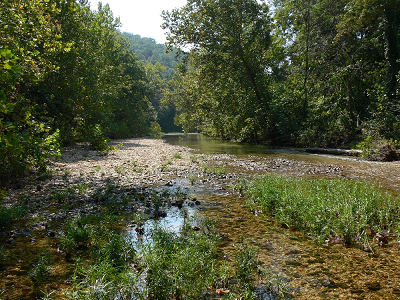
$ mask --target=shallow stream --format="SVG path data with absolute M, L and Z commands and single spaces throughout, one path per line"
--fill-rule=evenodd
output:
M 379 184 L 389 190 L 398 193 L 400 181 L 399 163 L 365 162 L 356 158 L 309 154 L 299 149 L 271 149 L 264 146 L 243 145 L 226 141 L 215 140 L 199 135 L 180 136 L 176 135 L 168 135 L 163 138 L 169 143 L 189 147 L 196 150 L 197 154 L 213 154 L 217 157 L 208 162 L 220 165 L 225 165 L 228 169 L 228 174 L 240 174 L 236 176 L 226 176 L 213 181 L 214 191 L 197 193 L 198 198 L 203 204 L 203 214 L 218 221 L 219 232 L 223 238 L 221 252 L 229 258 L 233 252 L 235 243 L 245 242 L 258 246 L 260 261 L 285 278 L 291 294 L 296 299 L 400 299 L 400 254 L 398 237 L 393 236 L 387 246 L 381 248 L 375 242 L 374 247 L 376 254 L 372 255 L 355 246 L 347 248 L 340 243 L 327 246 L 319 245 L 301 233 L 282 228 L 276 224 L 271 216 L 259 212 L 255 214 L 248 210 L 243 199 L 236 194 L 227 192 L 232 181 L 229 177 L 234 178 L 251 174 L 274 173 L 282 173 L 297 176 L 340 176 L 360 179 Z
M 231 260 L 237 243 L 247 243 L 257 246 L 259 250 L 259 260 L 267 267 L 284 278 L 292 299 L 400 299 L 400 253 L 398 237 L 392 236 L 386 247 L 379 247 L 376 241 L 371 242 L 377 254 L 372 255 L 356 247 L 346 248 L 340 243 L 327 246 L 319 245 L 303 234 L 285 229 L 275 223 L 272 217 L 262 212 L 252 212 L 246 207 L 244 199 L 231 188 L 241 178 L 259 174 L 284 174 L 309 177 L 340 177 L 357 178 L 373 183 L 378 183 L 384 188 L 398 194 L 400 186 L 400 162 L 365 162 L 356 158 L 309 154 L 302 149 L 272 149 L 262 145 L 257 146 L 213 139 L 200 135 L 167 135 L 162 138 L 169 144 L 185 146 L 193 149 L 193 156 L 199 157 L 198 165 L 202 164 L 226 168 L 226 173 L 219 175 L 205 175 L 200 171 L 194 170 L 181 177 L 171 177 L 169 184 L 150 188 L 175 190 L 180 189 L 197 200 L 185 200 L 183 211 L 175 206 L 164 207 L 167 217 L 158 219 L 161 225 L 175 230 L 181 226 L 186 214 L 192 215 L 197 211 L 217 222 L 218 231 L 221 237 L 221 255 Z M 60 298 L 65 290 L 71 287 L 70 277 L 74 266 L 65 262 L 65 253 L 59 252 L 60 222 L 50 223 L 39 216 L 30 220 L 28 226 L 24 224 L 18 225 L 10 232 L 2 233 L 1 240 L 5 242 L 0 249 L 0 299 L 36 299 L 32 296 L 33 284 L 28 275 L 38 255 L 47 249 L 53 254 L 53 267 L 50 280 L 46 281 L 43 290 L 54 291 L 53 299 Z M 127 204 L 123 215 L 127 214 L 123 230 L 127 230 L 132 239 L 138 239 L 133 213 L 136 209 L 145 208 L 144 203 Z M 150 217 L 144 225 L 144 231 L 148 232 L 154 224 L 154 220 Z M 61 203 L 54 208 L 57 211 L 68 211 L 68 206 Z

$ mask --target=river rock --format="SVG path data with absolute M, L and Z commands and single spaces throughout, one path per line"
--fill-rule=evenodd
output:
M 376 281 L 372 281 L 370 282 L 366 282 L 365 284 L 368 289 L 374 291 L 380 290 L 381 289 L 381 285 L 380 282 Z

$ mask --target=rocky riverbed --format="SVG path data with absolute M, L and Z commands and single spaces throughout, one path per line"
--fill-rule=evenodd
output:
M 54 214 L 59 214 L 56 210 L 62 206 L 67 214 L 73 214 L 72 210 L 79 210 L 79 213 L 87 213 L 96 209 L 96 205 L 93 201 L 93 194 L 100 189 L 105 189 L 110 183 L 121 189 L 137 189 L 154 185 L 168 185 L 173 178 L 187 176 L 188 173 L 198 169 L 198 164 L 191 164 L 190 158 L 193 154 L 189 148 L 170 145 L 159 139 L 141 138 L 140 139 L 118 140 L 113 141 L 112 145 L 117 146 L 118 150 L 110 152 L 106 155 L 89 149 L 87 145 L 80 145 L 64 148 L 61 157 L 51 163 L 47 174 L 38 178 L 32 178 L 23 186 L 10 189 L 3 203 L 7 206 L 23 202 L 28 208 L 31 215 L 46 216 L 50 211 Z M 75 187 L 78 192 L 73 198 L 68 196 L 71 187 Z
M 113 141 L 113 145 L 118 147 L 118 151 L 113 151 L 105 155 L 89 149 L 87 145 L 77 145 L 63 149 L 63 153 L 60 158 L 52 162 L 47 173 L 38 177 L 31 177 L 24 182 L 9 188 L 2 202 L 2 206 L 23 205 L 27 210 L 27 216 L 11 228 L 0 229 L 0 271 L 2 275 L 0 282 L 0 299 L 25 299 L 23 295 L 29 295 L 31 282 L 28 275 L 33 261 L 49 244 L 59 265 L 52 270 L 52 278 L 58 278 L 57 282 L 49 284 L 50 290 L 57 290 L 56 294 L 61 296 L 63 290 L 69 288 L 68 270 L 69 266 L 65 265 L 64 254 L 57 256 L 59 252 L 57 238 L 62 235 L 62 225 L 66 219 L 79 215 L 113 212 L 122 215 L 132 215 L 138 212 L 147 214 L 148 219 L 154 216 L 156 203 L 151 188 L 200 187 L 208 187 L 209 191 L 216 191 L 218 195 L 201 197 L 197 199 L 192 196 L 184 196 L 185 205 L 199 206 L 208 214 L 221 222 L 221 236 L 228 236 L 221 242 L 228 253 L 231 246 L 242 238 L 245 231 L 258 243 L 269 245 L 273 239 L 273 250 L 268 247 L 261 247 L 260 258 L 283 272 L 286 268 L 279 261 L 284 260 L 297 241 L 291 238 L 291 233 L 280 229 L 276 237 L 273 222 L 264 221 L 244 207 L 242 199 L 230 188 L 238 179 L 258 174 L 273 173 L 312 177 L 343 177 L 360 178 L 374 182 L 378 180 L 386 187 L 395 191 L 400 187 L 399 162 L 388 163 L 390 164 L 347 161 L 298 160 L 289 158 L 253 155 L 243 155 L 217 154 L 203 155 L 189 148 L 169 144 L 159 139 L 139 138 Z M 311 290 L 302 296 L 320 293 L 321 284 L 310 287 L 311 280 L 302 280 L 303 276 L 290 279 L 293 286 L 306 286 Z M 333 249 L 320 249 L 308 243 L 299 243 L 298 248 L 305 247 L 305 251 L 324 252 L 329 258 Z M 394 241 L 382 254 L 383 259 L 397 257 L 397 246 Z M 358 259 L 363 260 L 365 266 L 370 258 L 359 249 L 345 249 Z M 333 294 L 348 293 L 347 289 L 331 288 L 331 281 L 324 281 L 326 276 L 330 280 L 330 273 L 321 279 L 322 287 L 328 285 Z M 380 288 L 380 295 L 393 295 L 393 286 L 400 280 L 396 277 L 392 284 L 386 283 L 385 288 Z M 135 226 L 134 217 L 125 218 L 127 228 Z M 177 198 L 170 197 L 168 205 L 182 205 Z M 355 294 L 364 296 L 369 295 L 371 289 L 367 287 L 364 291 Z M 296 266 L 295 274 L 310 267 Z M 335 273 L 335 281 L 347 281 Z M 341 269 L 333 261 L 331 270 Z M 365 279 L 375 282 L 374 276 L 368 275 Z M 391 265 L 383 263 L 385 271 Z M 343 249 L 335 250 L 339 256 Z M 354 261 L 347 257 L 346 263 Z M 264 228 L 262 222 L 268 223 Z M 321 268 L 328 264 L 324 262 Z M 249 220 L 254 221 L 252 226 Z
M 64 148 L 61 157 L 51 163 L 48 173 L 39 177 L 30 178 L 27 182 L 10 188 L 2 204 L 8 206 L 19 203 L 26 204 L 31 215 L 45 215 L 50 212 L 56 213 L 61 203 L 66 213 L 73 214 L 70 210 L 77 209 L 82 213 L 92 211 L 97 206 L 93 202 L 93 194 L 112 184 L 121 189 L 138 189 L 146 187 L 171 185 L 176 178 L 199 179 L 210 183 L 220 176 L 211 174 L 203 178 L 204 170 L 202 166 L 207 165 L 222 166 L 226 168 L 231 182 L 238 178 L 255 174 L 276 173 L 297 176 L 360 177 L 372 181 L 380 180 L 387 188 L 395 190 L 399 187 L 400 177 L 396 169 L 400 166 L 398 162 L 382 165 L 382 163 L 373 163 L 355 164 L 345 161 L 334 163 L 329 162 L 305 161 L 275 157 L 274 158 L 248 155 L 239 157 L 234 155 L 222 154 L 201 155 L 186 147 L 169 144 L 160 139 L 142 138 L 115 140 L 111 144 L 117 146 L 118 150 L 105 155 L 89 149 L 87 145 L 80 145 Z M 74 187 L 78 193 L 72 197 L 68 197 L 69 187 Z

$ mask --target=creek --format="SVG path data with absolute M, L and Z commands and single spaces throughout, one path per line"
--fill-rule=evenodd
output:
M 199 200 L 204 203 L 202 213 L 217 221 L 220 234 L 223 238 L 221 248 L 223 255 L 229 259 L 236 243 L 248 243 L 258 246 L 260 262 L 285 278 L 291 295 L 296 299 L 400 299 L 400 254 L 398 237 L 393 236 L 385 247 L 379 247 L 374 240 L 376 252 L 373 256 L 356 246 L 348 248 L 339 243 L 328 246 L 320 245 L 301 233 L 285 229 L 275 223 L 273 217 L 261 212 L 253 213 L 248 210 L 243 199 L 237 194 L 229 192 L 229 186 L 238 178 L 256 174 L 275 173 L 311 177 L 333 177 L 337 176 L 361 179 L 373 183 L 378 183 L 384 188 L 397 194 L 400 182 L 399 163 L 366 162 L 356 158 L 309 154 L 299 149 L 272 149 L 265 146 L 256 146 L 212 139 L 201 135 L 167 135 L 162 138 L 168 143 L 193 148 L 197 155 L 207 154 L 207 162 L 228 168 L 227 176 L 220 176 L 209 184 L 215 188 L 196 194 Z M 201 184 L 195 184 L 194 190 L 201 188 Z
M 62 235 L 62 224 L 68 216 L 72 217 L 80 212 L 87 214 L 116 210 L 125 220 L 121 229 L 134 239 L 138 239 L 133 213 L 147 210 L 145 203 L 151 201 L 146 195 L 157 189 L 169 191 L 173 195 L 180 191 L 190 196 L 185 202 L 182 210 L 170 204 L 164 208 L 167 216 L 159 220 L 162 226 L 177 230 L 183 222 L 185 213 L 191 215 L 197 212 L 216 221 L 221 240 L 220 256 L 233 261 L 235 245 L 242 243 L 253 245 L 259 249 L 259 261 L 266 267 L 283 278 L 293 299 L 400 299 L 400 278 L 399 237 L 392 235 L 387 245 L 381 248 L 375 240 L 371 241 L 376 252 L 372 255 L 355 246 L 347 248 L 341 243 L 324 246 L 316 243 L 302 233 L 282 228 L 268 213 L 249 210 L 243 198 L 232 188 L 238 180 L 260 174 L 284 174 L 309 178 L 329 177 L 343 177 L 359 179 L 372 183 L 378 183 L 385 189 L 397 193 L 400 187 L 399 162 L 368 162 L 352 157 L 310 154 L 298 148 L 274 149 L 261 145 L 252 145 L 212 139 L 201 134 L 188 135 L 167 135 L 163 137 L 167 144 L 191 147 L 194 160 L 189 162 L 171 157 L 177 152 L 166 152 L 147 144 L 136 147 L 138 142 L 134 140 L 132 144 L 127 143 L 118 154 L 129 153 L 129 162 L 114 154 L 107 156 L 89 156 L 75 157 L 68 163 L 69 167 L 79 162 L 81 166 L 75 173 L 60 171 L 43 183 L 35 182 L 31 191 L 25 198 L 31 205 L 31 216 L 18 223 L 9 231 L 0 232 L 0 299 L 33 299 L 33 284 L 29 277 L 29 273 L 40 254 L 47 249 L 52 253 L 53 261 L 50 278 L 43 283 L 42 289 L 53 293 L 53 299 L 61 298 L 65 290 L 71 288 L 71 276 L 74 264 L 65 263 L 65 254 L 58 251 L 59 239 Z M 157 152 L 154 161 L 160 157 L 171 158 L 171 171 L 160 171 L 160 167 L 151 168 L 153 161 L 142 162 L 133 156 L 140 150 Z M 222 174 L 207 174 L 201 169 L 203 165 L 225 169 Z M 71 188 L 90 187 L 82 193 L 77 192 L 69 199 L 68 192 Z M 154 219 L 149 217 L 144 226 L 145 233 L 154 226 Z M 97 191 L 106 199 L 116 197 L 114 201 L 92 200 Z M 126 182 L 121 191 L 131 202 L 118 198 L 120 184 Z M 115 191 L 107 195 L 107 188 L 112 182 L 116 182 Z M 106 159 L 110 160 L 111 169 L 100 163 Z M 144 190 L 138 187 L 141 180 Z

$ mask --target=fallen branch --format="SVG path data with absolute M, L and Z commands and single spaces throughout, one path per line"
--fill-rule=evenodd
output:
M 362 150 L 351 149 L 349 150 L 345 149 L 325 148 L 315 147 L 311 147 L 313 148 L 308 148 L 307 147 L 306 152 L 310 153 L 327 154 L 339 155 L 354 156 L 359 156 L 362 154 Z

